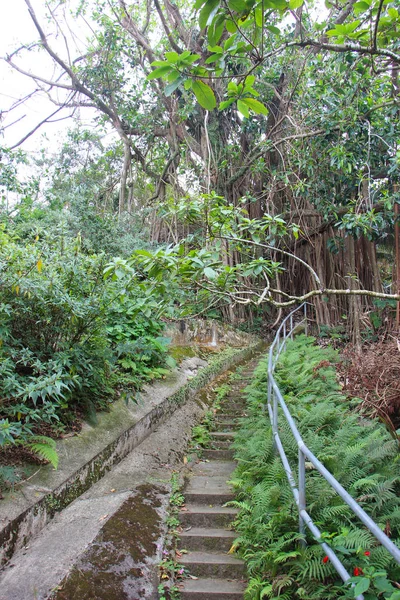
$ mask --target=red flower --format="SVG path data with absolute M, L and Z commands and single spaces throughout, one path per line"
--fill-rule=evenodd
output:
M 354 574 L 354 576 L 359 576 L 363 575 L 363 572 L 361 568 L 357 567 L 355 567 L 353 572 Z
M 327 556 L 325 556 L 322 560 L 322 561 L 325 565 L 329 560 L 329 557 Z
M 371 553 L 369 551 L 365 551 L 367 552 L 364 552 L 364 555 L 369 557 Z

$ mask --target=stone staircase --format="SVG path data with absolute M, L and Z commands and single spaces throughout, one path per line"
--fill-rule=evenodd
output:
M 228 553 L 237 534 L 229 528 L 238 511 L 223 505 L 235 497 L 231 488 L 227 483 L 237 465 L 233 460 L 233 452 L 230 448 L 237 426 L 237 418 L 244 415 L 244 401 L 242 394 L 258 361 L 254 361 L 247 365 L 239 384 L 234 384 L 230 393 L 222 402 L 215 419 L 209 447 L 202 451 L 202 460 L 192 468 L 192 476 L 184 489 L 185 505 L 180 513 L 180 522 L 183 530 L 180 534 L 180 547 L 189 551 L 178 560 L 194 578 L 186 578 L 180 590 L 181 600 L 243 600 L 245 586 L 245 562 Z

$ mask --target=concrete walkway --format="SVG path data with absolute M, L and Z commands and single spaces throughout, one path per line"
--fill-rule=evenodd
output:
M 211 392 L 206 389 L 181 406 L 122 461 L 88 490 L 58 514 L 39 534 L 16 553 L 0 575 L 0 600 L 158 600 L 158 566 L 161 561 L 163 542 L 166 532 L 166 518 L 172 471 L 181 468 L 193 427 L 200 419 L 209 405 Z M 204 453 L 217 453 L 219 459 L 213 463 L 213 478 L 208 477 L 211 463 L 200 463 L 187 491 L 187 497 L 191 504 L 191 513 L 198 516 L 186 541 L 192 549 L 190 556 L 194 562 L 197 556 L 198 569 L 213 578 L 216 569 L 224 579 L 243 576 L 243 564 L 237 559 L 227 555 L 221 563 L 218 553 L 214 555 L 214 542 L 223 538 L 223 549 L 228 551 L 235 534 L 227 529 L 220 534 L 215 531 L 221 524 L 224 528 L 236 513 L 232 509 L 222 508 L 221 504 L 232 498 L 232 493 L 225 483 L 234 466 L 231 460 L 229 425 L 225 421 L 217 433 L 229 435 L 216 436 L 213 448 Z M 213 555 L 215 567 L 206 567 L 199 540 L 205 536 L 197 530 L 205 525 L 208 548 Z M 221 598 L 237 598 L 237 589 L 244 584 L 225 582 L 228 590 L 232 588 L 232 594 Z M 202 499 L 198 486 L 204 487 Z M 241 412 L 234 411 L 232 417 Z
M 232 489 L 227 482 L 236 466 L 230 446 L 233 440 L 238 418 L 245 414 L 244 401 L 242 391 L 253 372 L 256 362 L 246 366 L 240 385 L 235 385 L 227 398 L 223 400 L 216 416 L 209 446 L 203 453 L 202 460 L 192 469 L 192 476 L 184 491 L 185 505 L 180 514 L 180 520 L 183 531 L 180 535 L 180 547 L 187 549 L 188 553 L 183 555 L 180 561 L 194 578 L 187 578 L 181 588 L 181 600 L 243 600 L 245 586 L 245 566 L 244 562 L 228 552 L 237 536 L 230 526 L 238 511 L 223 505 L 234 498 Z

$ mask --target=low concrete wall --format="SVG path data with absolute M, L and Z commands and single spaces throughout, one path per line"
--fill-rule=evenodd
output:
M 109 413 L 100 416 L 98 427 L 86 426 L 79 436 L 63 440 L 58 444 L 60 459 L 60 468 L 56 472 L 48 465 L 28 483 L 0 503 L 0 565 L 11 558 L 14 552 L 27 544 L 31 538 L 39 533 L 56 513 L 60 511 L 87 490 L 138 445 L 161 423 L 189 398 L 225 370 L 245 360 L 262 347 L 262 343 L 258 341 L 240 349 L 228 349 L 221 352 L 190 381 L 182 374 L 176 375 L 174 382 L 160 383 L 147 388 L 143 394 L 144 402 L 140 407 L 129 408 L 120 401 Z

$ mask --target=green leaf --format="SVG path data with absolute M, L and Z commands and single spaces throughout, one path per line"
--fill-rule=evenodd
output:
M 213 110 L 216 106 L 216 101 L 214 93 L 212 89 L 208 85 L 201 81 L 195 80 L 192 85 L 192 89 L 200 106 L 207 110 Z
M 45 436 L 35 436 L 32 442 L 27 443 L 26 446 L 41 457 L 48 461 L 52 465 L 54 469 L 57 469 L 58 465 L 59 458 L 56 449 L 56 444 L 54 440 Z
M 200 55 L 196 54 L 192 54 L 192 55 L 186 57 L 184 61 L 181 61 L 185 64 L 192 64 L 198 60 L 200 57 L 201 59 Z M 182 58 L 183 55 L 182 54 L 180 58 Z
M 259 114 L 268 115 L 268 109 L 259 101 L 253 98 L 242 98 L 241 102 L 246 104 L 254 113 Z
M 171 52 L 166 52 L 165 55 L 166 58 L 169 63 L 176 63 L 179 58 L 179 54 L 178 53 L 174 51 L 169 51 Z
M 217 44 L 221 37 L 224 31 L 225 27 L 225 19 L 224 15 L 218 15 L 212 22 L 208 30 L 207 36 L 209 42 L 213 45 Z
M 210 64 L 219 60 L 222 58 L 222 54 L 213 54 L 205 60 L 205 64 Z
M 227 20 L 225 24 L 227 31 L 232 34 L 236 33 L 237 29 L 237 27 L 235 23 L 231 20 Z
M 228 84 L 227 88 L 228 92 L 228 95 L 236 95 L 238 92 L 238 87 L 236 83 L 232 81 L 231 80 Z
M 366 578 L 361 578 L 357 583 L 355 586 L 354 591 L 354 595 L 355 597 L 361 594 L 362 594 L 368 590 L 370 586 L 370 579 Z
M 267 30 L 276 35 L 280 35 L 280 29 L 274 26 L 270 25 L 269 24 L 266 28 Z
M 363 1 L 356 2 L 353 7 L 354 11 L 354 12 L 357 16 L 368 10 L 369 10 L 370 7 L 368 3 L 362 0 Z
M 150 73 L 147 77 L 147 80 L 152 80 L 157 78 L 161 78 L 165 75 L 170 72 L 172 67 L 170 65 L 166 65 L 157 68 Z
M 244 117 L 249 118 L 249 109 L 247 105 L 241 100 L 238 100 L 237 103 L 237 107 L 239 111 Z
M 179 71 L 175 69 L 170 70 L 172 71 L 164 78 L 170 83 L 172 83 L 173 82 L 181 76 Z
M 257 27 L 261 28 L 263 25 L 264 19 L 263 12 L 261 7 L 257 7 L 254 12 L 255 16 L 255 20 Z
M 231 36 L 225 41 L 224 46 L 224 50 L 225 52 L 229 50 L 235 42 L 236 40 L 236 36 Z
M 256 79 L 254 75 L 248 75 L 245 80 L 245 86 L 253 86 L 255 82 Z
M 224 101 L 220 103 L 219 108 L 219 110 L 223 110 L 230 106 L 234 101 L 234 99 L 230 99 L 225 101 Z
M 167 97 L 171 95 L 181 84 L 184 80 L 182 77 L 178 77 L 177 79 L 165 87 L 165 88 L 164 92 Z
M 304 4 L 304 0 L 289 0 L 289 8 L 293 10 L 294 10 L 300 7 Z
M 228 5 L 229 7 L 232 11 L 241 12 L 245 11 L 247 7 L 245 1 L 243 0 L 228 0 Z
M 219 6 L 219 0 L 207 0 L 206 4 L 203 7 L 200 13 L 199 18 L 199 23 L 200 29 L 205 29 L 209 23 L 209 19 L 212 14 Z
M 216 271 L 210 267 L 206 267 L 204 270 L 204 275 L 209 279 L 215 279 L 217 276 L 218 275 Z

